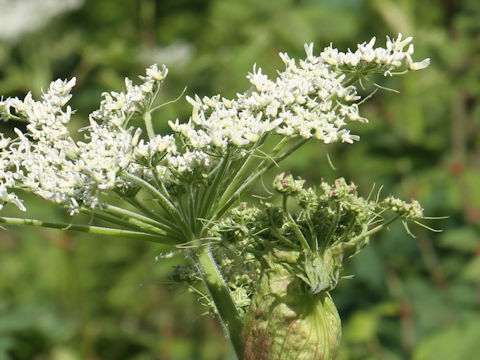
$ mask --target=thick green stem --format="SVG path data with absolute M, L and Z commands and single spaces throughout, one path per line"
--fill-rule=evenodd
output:
M 205 246 L 200 246 L 192 256 L 200 269 L 203 280 L 215 305 L 218 314 L 221 320 L 225 330 L 232 344 L 238 358 L 243 360 L 244 346 L 241 336 L 242 328 L 243 324 L 237 309 L 231 296 L 230 291 L 225 283 L 209 249 Z

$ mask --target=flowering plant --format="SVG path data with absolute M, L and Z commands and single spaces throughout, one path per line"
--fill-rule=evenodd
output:
M 12 203 L 22 210 L 27 209 L 15 190 L 26 190 L 61 205 L 72 215 L 84 213 L 111 223 L 111 227 L 44 222 L 40 220 L 2 217 L 0 222 L 67 229 L 116 236 L 132 237 L 162 243 L 184 253 L 191 261 L 191 268 L 177 268 L 171 277 L 192 287 L 202 280 L 208 292 L 206 297 L 213 313 L 221 320 L 239 359 L 333 359 L 340 340 L 340 319 L 329 294 L 340 280 L 343 260 L 355 254 L 367 244 L 370 236 L 397 220 L 418 222 L 424 215 L 417 201 L 408 203 L 390 196 L 385 199 L 360 197 L 354 184 L 339 178 L 331 185 L 323 181 L 317 189 L 304 187 L 305 181 L 285 172 L 276 177 L 272 187 L 281 195 L 281 205 L 241 203 L 250 187 L 266 173 L 308 141 L 316 139 L 328 144 L 335 142 L 352 143 L 360 138 L 348 129 L 349 122 L 368 122 L 358 112 L 364 100 L 358 95 L 356 84 L 362 85 L 372 74 L 397 75 L 428 67 L 429 59 L 413 63 L 411 37 L 404 39 L 400 33 L 397 39 L 387 38 L 386 48 L 374 48 L 375 39 L 359 45 L 355 52 L 340 52 L 331 45 L 315 56 L 312 44 L 305 46 L 306 58 L 297 62 L 286 54 L 279 54 L 286 67 L 274 81 L 255 67 L 248 77 L 253 87 L 232 100 L 220 96 L 187 98 L 193 109 L 188 122 L 170 121 L 172 135 L 155 134 L 152 118 L 159 90 L 168 72 L 165 66 L 149 66 L 139 85 L 126 78 L 124 92 L 105 92 L 99 109 L 90 114 L 88 126 L 80 130 L 83 138 L 75 142 L 67 127 L 73 112 L 68 103 L 76 79 L 54 81 L 38 101 L 29 93 L 24 99 L 10 98 L 0 100 L 0 115 L 3 120 L 15 119 L 26 123 L 26 131 L 15 129 L 16 139 L 0 136 L 0 207 Z M 142 119 L 142 128 L 131 125 L 135 119 Z

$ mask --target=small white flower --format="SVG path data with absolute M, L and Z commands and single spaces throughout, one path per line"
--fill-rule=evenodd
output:
M 430 62 L 430 58 L 427 58 L 419 62 L 413 62 L 410 55 L 407 55 L 407 61 L 409 70 L 413 70 L 413 71 L 423 69 L 429 66 Z
M 156 81 L 163 81 L 167 75 L 168 73 L 168 69 L 163 64 L 162 69 L 159 69 L 157 64 L 155 64 L 146 69 L 146 75 Z

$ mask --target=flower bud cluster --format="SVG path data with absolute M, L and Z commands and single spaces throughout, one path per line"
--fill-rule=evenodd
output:
M 274 248 L 296 253 L 294 271 L 313 294 L 332 290 L 338 284 L 343 260 L 357 254 L 368 242 L 369 231 L 372 227 L 387 221 L 385 210 L 400 213 L 405 220 L 412 220 L 423 218 L 422 210 L 417 200 L 408 203 L 390 196 L 380 202 L 369 200 L 358 195 L 357 187 L 353 182 L 347 183 L 343 177 L 330 184 L 322 180 L 317 190 L 311 188 L 303 189 L 304 181 L 299 178 L 295 179 L 291 174 L 281 173 L 274 179 L 274 188 L 282 194 L 287 195 L 297 201 L 300 209 L 289 215 L 287 208 L 264 203 L 263 209 L 244 205 L 231 210 L 230 215 L 216 225 L 217 233 L 225 244 L 233 245 L 243 254 L 250 252 L 256 256 L 258 261 L 251 263 L 262 267 L 262 255 Z
M 386 205 L 392 211 L 399 214 L 403 217 L 408 219 L 415 220 L 422 219 L 424 216 L 423 212 L 423 208 L 417 200 L 412 200 L 411 202 L 407 202 L 397 198 L 391 195 L 390 195 L 382 201 Z
M 251 246 L 251 242 L 255 240 L 255 234 L 263 229 L 265 223 L 263 219 L 263 213 L 262 209 L 255 207 L 247 206 L 247 203 L 242 203 L 241 205 L 230 210 L 228 216 L 223 219 L 212 227 L 211 232 L 221 238 L 224 243 L 233 244 L 239 249 L 244 249 Z
M 365 220 L 372 216 L 372 213 L 378 205 L 376 203 L 369 201 L 358 195 L 357 186 L 354 182 L 347 183 L 344 178 L 337 178 L 332 185 L 322 180 L 319 187 L 322 192 L 319 196 L 319 199 L 328 202 L 334 201 L 338 205 L 339 209 L 354 212 L 358 216 Z
M 305 180 L 299 178 L 295 179 L 289 172 L 287 173 L 283 172 L 275 177 L 273 184 L 273 188 L 278 192 L 287 195 L 291 195 L 297 193 L 302 190 Z

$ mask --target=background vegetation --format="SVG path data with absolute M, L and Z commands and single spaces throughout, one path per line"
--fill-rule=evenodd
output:
M 344 333 L 340 360 L 380 359 L 449 360 L 474 360 L 480 352 L 480 29 L 480 2 L 476 0 L 275 0 L 101 0 L 69 0 L 63 14 L 51 10 L 55 1 L 1 0 L 0 24 L 8 20 L 11 25 L 0 30 L 0 93 L 6 96 L 23 96 L 31 89 L 36 96 L 52 79 L 77 77 L 72 106 L 78 110 L 72 126 L 80 128 L 86 125 L 88 113 L 98 107 L 102 90 L 122 90 L 124 76 L 137 77 L 150 63 L 166 63 L 171 70 L 161 97 L 164 102 L 177 98 L 187 85 L 186 94 L 233 96 L 249 87 L 245 76 L 255 62 L 273 77 L 281 63 L 277 55 L 280 50 L 301 58 L 304 42 L 314 42 L 318 51 L 331 42 L 343 49 L 376 36 L 381 45 L 386 34 L 414 35 L 418 59 L 433 58 L 429 69 L 400 78 L 378 79 L 382 85 L 399 90 L 401 94 L 383 91 L 364 107 L 363 113 L 371 122 L 355 130 L 363 139 L 354 145 L 323 146 L 314 142 L 281 166 L 316 183 L 322 177 L 330 180 L 341 175 L 358 183 L 366 194 L 375 183 L 384 185 L 383 192 L 420 200 L 429 216 L 450 216 L 432 225 L 445 231 L 439 234 L 415 228 L 416 240 L 408 236 L 400 225 L 372 239 L 370 246 L 348 263 L 345 272 L 356 277 L 343 281 L 333 294 L 342 316 Z M 183 263 L 181 257 L 155 260 L 164 249 L 148 243 L 75 234 L 67 232 L 9 227 L 0 233 L 0 359 L 104 360 L 234 359 L 218 322 L 204 315 L 205 309 L 193 295 L 168 281 L 173 266 Z M 28 200 L 28 217 L 71 221 L 64 212 L 39 199 Z M 157 130 L 167 131 L 167 119 L 187 119 L 189 107 L 183 99 L 156 113 Z M 26 3 L 25 8 L 45 21 L 30 22 L 13 4 Z M 0 124 L 5 133 L 20 124 Z M 14 208 L 6 208 L 1 215 L 18 215 Z M 328 166 L 327 151 L 336 169 Z

